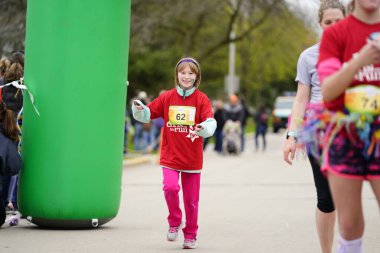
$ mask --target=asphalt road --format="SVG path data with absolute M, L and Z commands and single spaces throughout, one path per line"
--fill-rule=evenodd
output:
M 298 252 L 307 253 L 320 252 L 314 221 L 316 201 L 311 169 L 306 159 L 299 158 L 292 167 L 282 161 L 283 134 L 269 134 L 268 139 L 268 148 L 266 152 L 254 152 L 252 137 L 248 138 L 246 151 L 239 156 L 221 156 L 214 153 L 211 144 L 205 151 L 204 171 L 202 177 L 199 223 L 198 245 L 197 252 L 218 252 L 293 253 Z M 182 250 L 183 235 L 175 242 L 166 242 L 167 220 L 166 222 L 167 210 L 162 191 L 162 173 L 154 158 L 140 163 L 125 164 L 123 172 L 122 198 L 118 216 L 101 228 L 86 230 L 52 230 L 42 229 L 23 220 L 18 226 L 0 230 L 0 253 L 89 252 L 133 253 L 158 252 L 176 252 Z M 365 209 L 366 229 L 364 240 L 365 253 L 378 253 L 380 249 L 380 223 L 378 206 L 367 183 L 363 193 L 363 205 Z

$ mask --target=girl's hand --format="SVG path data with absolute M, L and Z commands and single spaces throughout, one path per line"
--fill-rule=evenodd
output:
M 140 104 L 138 100 L 134 100 L 133 103 L 135 107 L 139 110 L 143 110 L 143 108 Z
M 380 62 L 380 42 L 377 38 L 376 40 L 367 40 L 367 44 L 363 46 L 354 60 L 358 60 L 360 67 L 366 66 L 372 64 L 379 64 Z
M 197 132 L 201 132 L 199 131 L 203 130 L 203 126 L 199 124 L 198 123 L 195 127 L 195 131 Z
M 293 161 L 295 157 L 296 147 L 296 143 L 293 137 L 289 137 L 286 141 L 283 149 L 284 159 L 284 161 L 291 165 L 292 165 L 292 161 Z

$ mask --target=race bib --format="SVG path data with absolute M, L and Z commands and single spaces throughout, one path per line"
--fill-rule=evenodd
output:
M 351 112 L 362 114 L 380 115 L 380 88 L 372 85 L 361 85 L 351 88 L 347 89 L 345 93 L 344 102 L 347 109 Z
M 169 109 L 169 123 L 173 125 L 186 125 L 193 126 L 195 122 L 195 115 L 196 109 L 195 107 L 187 106 L 170 106 Z

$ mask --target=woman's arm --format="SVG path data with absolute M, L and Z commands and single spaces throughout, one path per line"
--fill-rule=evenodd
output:
M 297 132 L 300 126 L 300 123 L 303 119 L 305 112 L 308 101 L 309 103 L 311 90 L 310 86 L 304 84 L 300 82 L 298 82 L 297 92 L 295 100 L 293 104 L 290 123 L 288 127 L 288 131 L 292 131 Z M 285 143 L 283 150 L 284 156 L 284 161 L 291 165 L 293 160 L 295 156 L 296 146 L 296 140 L 294 136 L 289 136 Z
M 336 72 L 328 76 L 323 74 L 320 77 L 322 85 L 322 92 L 324 99 L 324 101 L 329 102 L 333 100 L 339 96 L 344 93 L 345 89 L 349 86 L 357 73 L 362 67 L 367 65 L 379 63 L 380 57 L 380 50 L 379 41 L 371 40 L 366 43 L 356 56 L 354 55 L 352 59 L 346 63 Z M 328 59 L 321 62 L 318 66 L 318 73 L 324 73 L 333 63 L 335 59 Z
M 297 92 L 295 100 L 292 107 L 291 119 L 290 123 L 288 127 L 288 131 L 296 131 L 299 129 L 301 120 L 303 120 L 304 115 L 306 110 L 306 107 L 309 101 L 310 101 L 311 87 L 300 82 L 298 82 Z

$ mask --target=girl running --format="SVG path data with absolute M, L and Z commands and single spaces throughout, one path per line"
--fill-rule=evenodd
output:
M 185 228 L 183 228 L 184 238 L 183 248 L 188 249 L 192 249 L 196 248 L 196 244 L 198 227 L 198 209 L 200 185 L 200 180 L 203 163 L 203 139 L 212 136 L 216 128 L 216 122 L 213 115 L 211 104 L 207 96 L 198 89 L 201 81 L 201 73 L 199 64 L 194 58 L 183 58 L 175 65 L 175 79 L 176 87 L 170 90 L 165 92 L 146 106 L 140 100 L 135 100 L 132 106 L 133 115 L 135 119 L 145 123 L 160 117 L 164 118 L 164 122 L 160 162 L 163 173 L 163 189 L 169 212 L 168 220 L 169 228 L 167 235 L 167 241 L 175 241 L 182 226 L 182 213 L 179 203 L 179 194 L 180 186 L 178 182 L 180 177 L 183 191 L 183 196 L 186 219 Z

